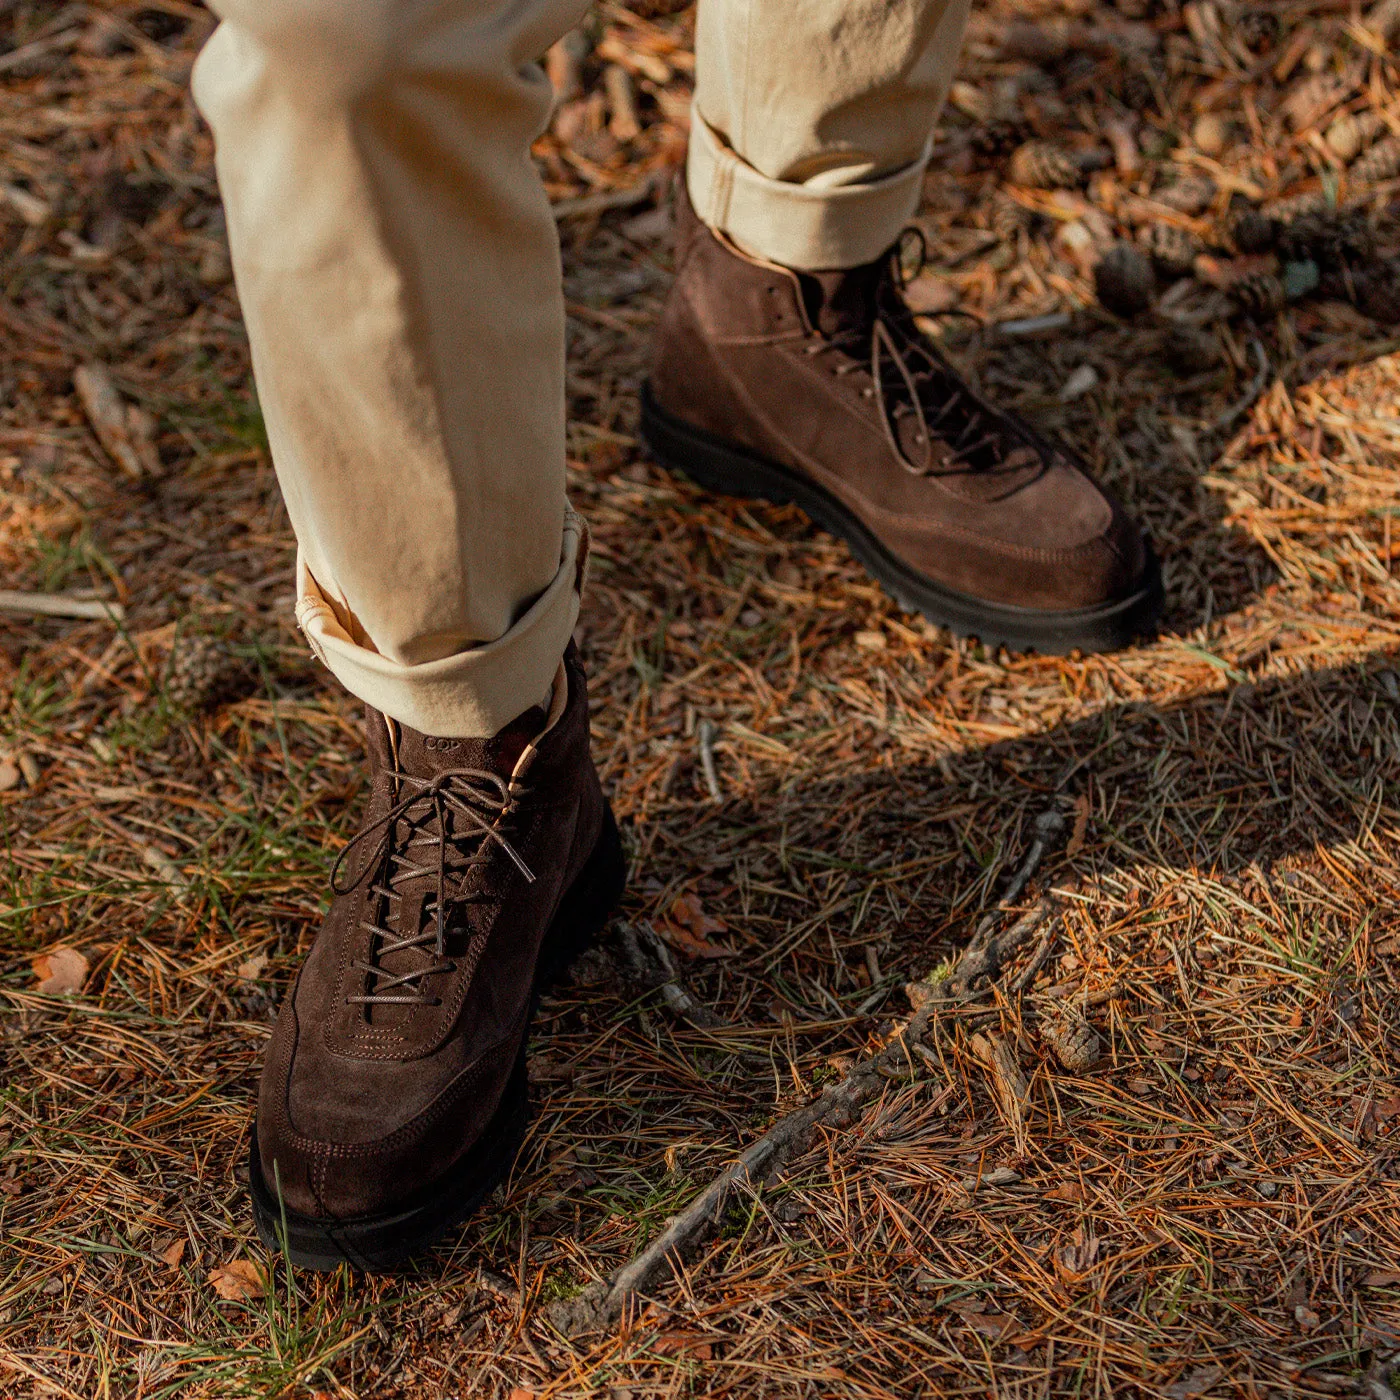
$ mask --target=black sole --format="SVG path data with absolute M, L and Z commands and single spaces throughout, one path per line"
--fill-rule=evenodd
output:
M 846 505 L 804 476 L 689 425 L 660 407 L 646 384 L 641 395 L 641 433 L 650 451 L 667 467 L 677 470 L 705 489 L 719 494 L 799 506 L 814 522 L 845 541 L 854 555 L 903 608 L 963 636 L 974 636 L 987 646 L 1051 654 L 1118 650 L 1154 632 L 1164 599 L 1159 565 L 1150 548 L 1142 582 L 1134 593 L 1110 604 L 1077 610 L 1045 611 L 992 603 L 952 590 L 915 571 L 888 550 Z
M 369 1273 L 395 1270 L 472 1215 L 508 1172 L 523 1141 L 530 1117 L 526 1068 L 527 1031 L 497 1111 L 482 1136 L 444 1177 L 393 1212 L 345 1220 L 323 1220 L 284 1209 L 272 1184 L 262 1174 L 255 1122 L 249 1157 L 249 1191 L 258 1234 L 267 1249 L 284 1254 L 292 1265 L 313 1270 L 332 1270 L 346 1264 Z M 621 895 L 625 884 L 625 862 L 612 810 L 605 808 L 604 828 L 591 858 L 562 900 L 543 943 L 533 991 L 531 1020 L 540 995 L 595 939 Z

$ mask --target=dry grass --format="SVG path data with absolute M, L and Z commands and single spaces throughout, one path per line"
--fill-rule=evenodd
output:
M 1330 189 L 1361 198 L 1385 254 L 1392 186 L 1352 189 L 1320 143 L 1333 112 L 1283 100 L 1313 78 L 1337 81 L 1322 97 L 1398 119 L 1396 66 L 1334 1 L 1158 8 L 1141 58 L 1100 41 L 1134 6 L 1035 5 L 979 14 L 928 188 L 929 300 L 994 322 L 1069 312 L 1070 331 L 1029 339 L 944 320 L 951 349 L 993 390 L 1074 442 L 1149 521 L 1164 558 L 1170 616 L 1154 644 L 1088 661 L 991 656 L 902 614 L 798 514 L 708 499 L 650 465 L 635 441 L 636 389 L 667 269 L 659 218 L 629 192 L 680 159 L 691 15 L 599 11 L 605 54 L 636 72 L 643 132 L 621 143 L 586 96 L 538 152 L 555 198 L 579 201 L 563 225 L 571 325 L 571 489 L 594 526 L 595 570 L 581 631 L 596 693 L 595 742 L 635 863 L 623 919 L 682 942 L 700 912 L 721 957 L 685 961 L 686 987 L 720 1024 L 695 1030 L 633 978 L 615 943 L 587 956 L 543 1012 L 531 1058 L 539 1115 L 519 1169 L 481 1219 L 417 1272 L 389 1279 L 290 1277 L 275 1260 L 266 1294 L 226 1302 L 207 1275 L 260 1253 L 241 1194 L 251 1098 L 273 1008 L 315 929 L 329 855 L 352 828 L 360 779 L 355 707 L 307 662 L 287 617 L 292 547 L 256 416 L 205 134 L 184 89 L 206 13 L 180 0 L 18 3 L 0 5 L 0 158 L 0 241 L 0 550 L 8 586 L 120 600 L 126 621 L 1 620 L 5 956 L 0 984 L 0 1392 L 7 1396 L 520 1396 L 1369 1395 L 1385 1400 L 1400 1342 L 1400 1031 L 1396 1019 L 1400 668 L 1391 526 L 1400 502 L 1400 367 L 1394 324 L 1367 318 L 1334 286 L 1258 323 L 1231 316 L 1219 292 L 1186 281 L 1166 307 L 1206 328 L 1217 357 L 1186 378 L 1163 363 L 1164 320 L 1118 321 L 1096 308 L 1080 242 L 1165 217 L 1222 242 L 1233 188 L 1267 199 Z M 1018 1059 L 1029 1086 L 1019 1110 L 990 1081 L 961 1012 L 944 1017 L 936 1056 L 847 1128 L 822 1132 L 779 1184 L 734 1208 L 720 1234 L 643 1312 L 604 1334 L 563 1338 L 543 1307 L 624 1263 L 741 1148 L 909 1014 L 901 985 L 954 955 L 1026 852 L 1035 816 L 1053 807 L 1073 830 L 1025 898 L 1058 891 L 1066 917 L 1025 997 L 998 983 L 972 1008 Z M 1004 242 L 1006 132 L 1101 147 L 1106 116 L 1140 107 L 1141 175 L 1097 174 L 1080 193 L 1018 192 L 1043 217 Z M 95 360 L 156 420 L 163 474 L 135 485 L 118 473 L 85 424 L 71 375 Z M 201 714 L 175 704 L 171 671 L 191 635 L 211 637 L 240 667 Z M 1107 1049 L 1090 1071 L 1063 1071 L 1031 1014 L 1056 1001 L 1085 1006 Z M 81 950 L 91 969 L 76 995 L 41 994 L 29 959 L 59 944 Z M 1161 189 L 1207 170 L 1217 191 L 1199 216 L 1161 211 Z M 1222 155 L 1192 145 L 1211 109 L 1238 123 Z M 1232 420 L 1255 374 L 1255 340 L 1269 359 L 1261 398 Z M 718 801 L 700 763 L 700 734 L 712 734 Z M 1097 382 L 1067 402 L 1060 390 L 1086 364 Z

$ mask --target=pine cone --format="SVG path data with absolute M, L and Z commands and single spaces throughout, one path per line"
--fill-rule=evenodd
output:
M 1389 136 L 1378 142 L 1352 164 L 1348 173 L 1351 180 L 1361 184 L 1375 184 L 1389 180 L 1400 174 L 1400 137 Z
M 971 135 L 971 147 L 983 159 L 1003 159 L 1025 141 L 1025 128 L 1018 122 L 1007 120 L 991 120 L 975 128 Z
M 1238 216 L 1233 226 L 1232 237 L 1237 250 L 1244 254 L 1260 254 L 1272 250 L 1278 242 L 1282 226 L 1279 220 L 1258 210 L 1247 209 Z
M 193 635 L 181 638 L 177 644 L 164 685 L 165 697 L 175 708 L 197 714 L 213 707 L 226 697 L 239 669 L 218 641 L 210 636 Z
M 1235 25 L 1236 36 L 1251 52 L 1260 53 L 1272 49 L 1277 43 L 1280 31 L 1279 21 L 1275 13 L 1267 9 L 1254 9 L 1246 12 L 1239 17 Z
M 1393 327 L 1400 325 L 1400 260 L 1393 260 L 1360 273 L 1354 280 L 1357 305 L 1362 312 L 1378 322 Z
M 1098 1063 L 1103 1053 L 1102 1039 L 1092 1025 L 1076 1010 L 1067 1006 L 1060 1006 L 1042 1021 L 1040 1028 L 1041 1037 L 1064 1069 L 1073 1073 L 1086 1071 Z
M 1123 106 L 1132 112 L 1146 113 L 1156 109 L 1158 89 L 1161 84 L 1161 74 L 1156 75 L 1160 82 L 1154 83 L 1154 72 L 1134 62 L 1126 66 L 1117 85 L 1117 95 Z
M 1168 207 L 1191 216 L 1201 214 L 1214 200 L 1217 190 L 1216 184 L 1205 176 L 1187 176 L 1153 194 L 1154 199 Z
M 1388 129 L 1379 113 L 1372 111 L 1364 111 L 1356 114 L 1345 113 L 1332 122 L 1326 133 L 1327 144 L 1342 161 L 1350 163 Z
M 1164 357 L 1174 372 L 1184 377 L 1189 377 L 1208 372 L 1220 364 L 1221 357 L 1218 343 L 1211 335 L 1187 326 L 1173 326 L 1168 332 L 1163 347 Z
M 1094 271 L 1096 293 L 1101 304 L 1116 315 L 1130 318 L 1148 309 L 1152 303 L 1155 290 L 1155 281 L 1151 263 L 1135 246 L 1121 241 L 1109 249 Z
M 991 229 L 1003 243 L 1015 243 L 1023 231 L 1028 232 L 1033 224 L 1034 216 L 1021 203 L 998 191 L 993 200 L 989 220 Z
M 1285 303 L 1284 289 L 1279 278 L 1271 273 L 1261 271 L 1247 274 L 1230 286 L 1229 293 L 1238 310 L 1248 318 L 1256 320 L 1268 319 L 1282 310 Z
M 1043 141 L 1030 141 L 1018 147 L 1012 154 L 1007 172 L 1012 183 L 1031 188 L 1049 189 L 1074 187 L 1080 183 L 1081 175 L 1080 167 L 1064 149 L 1052 143 Z
M 1326 214 L 1333 211 L 1334 205 L 1322 191 L 1314 191 L 1280 199 L 1272 202 L 1265 212 L 1281 224 L 1285 224 L 1307 215 Z
M 1158 223 L 1145 226 L 1139 236 L 1144 249 L 1159 271 L 1169 277 L 1182 277 L 1190 274 L 1196 257 L 1202 250 L 1201 240 L 1188 230 L 1173 224 Z
M 1305 215 L 1295 220 L 1284 228 L 1278 242 L 1280 256 L 1286 261 L 1313 260 L 1324 270 L 1342 265 L 1351 266 L 1368 261 L 1375 254 L 1375 235 L 1363 213 L 1356 211 L 1345 213 L 1331 212 Z

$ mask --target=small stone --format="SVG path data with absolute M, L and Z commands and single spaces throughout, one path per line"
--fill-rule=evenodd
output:
M 1075 160 L 1060 146 L 1047 141 L 1029 141 L 1018 147 L 1011 157 L 1008 168 L 1009 179 L 1015 184 L 1040 189 L 1072 188 L 1081 182 L 1081 170 Z
M 1144 248 L 1158 270 L 1168 277 L 1182 277 L 1191 274 L 1195 259 L 1203 249 L 1202 241 L 1189 230 L 1173 224 L 1158 223 L 1144 226 L 1140 236 Z
M 17 764 L 8 760 L 2 760 L 0 764 L 0 792 L 9 791 L 18 786 L 21 780 L 21 774 Z
M 1099 374 L 1093 365 L 1085 364 L 1075 369 L 1065 381 L 1059 392 L 1060 401 L 1066 403 L 1072 402 L 1082 397 L 1096 387 L 1100 381 Z
M 1229 143 L 1229 128 L 1225 121 L 1215 114 L 1208 113 L 1199 117 L 1193 127 L 1192 138 L 1195 147 L 1204 154 L 1214 157 L 1223 153 Z
M 1115 315 L 1130 319 L 1151 307 L 1155 290 L 1155 281 L 1151 263 L 1137 248 L 1125 241 L 1112 246 L 1094 271 L 1096 293 L 1101 304 Z
M 1311 260 L 1289 262 L 1284 265 L 1281 279 L 1285 298 L 1289 301 L 1298 301 L 1317 289 L 1321 279 L 1317 263 Z

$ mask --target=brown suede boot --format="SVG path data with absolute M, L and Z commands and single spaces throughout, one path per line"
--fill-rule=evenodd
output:
M 509 1169 L 527 1120 L 525 1046 L 540 985 L 588 944 L 622 890 L 623 864 L 617 832 L 590 757 L 586 682 L 572 646 L 548 716 L 537 707 L 490 741 L 431 739 L 368 711 L 372 787 L 365 824 L 343 852 L 331 878 L 336 897 L 276 1025 L 265 1062 L 250 1161 L 251 1193 L 259 1234 L 270 1248 L 286 1247 L 292 1263 L 314 1268 L 395 1266 L 472 1211 Z
M 642 433 L 658 458 L 714 492 L 795 504 L 842 539 L 903 607 L 985 643 L 1052 653 L 1118 648 L 1152 627 L 1162 603 L 1160 575 L 1149 543 L 1122 509 L 1073 456 L 978 397 L 919 330 L 901 295 L 897 250 L 870 265 L 846 271 L 802 274 L 745 255 L 700 223 L 683 190 L 677 198 L 676 279 L 660 323 L 652 375 L 643 393 Z

